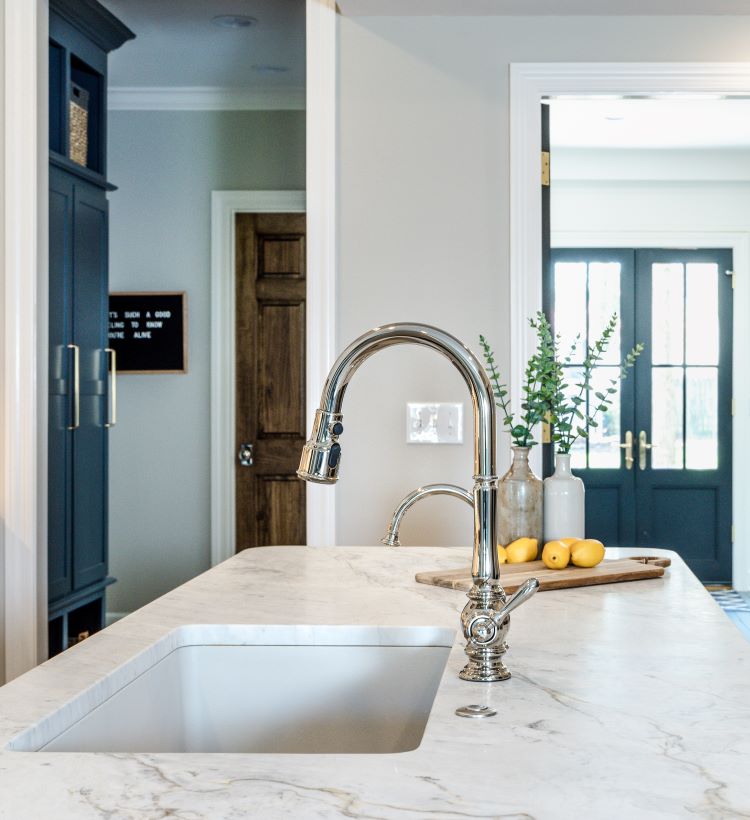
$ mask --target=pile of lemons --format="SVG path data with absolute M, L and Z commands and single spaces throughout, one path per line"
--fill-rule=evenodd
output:
M 601 541 L 594 539 L 566 538 L 547 542 L 544 546 L 541 558 L 545 565 L 551 569 L 563 569 L 572 563 L 574 566 L 590 568 L 596 566 L 604 559 L 605 548 Z M 538 540 L 530 537 L 523 537 L 513 541 L 505 547 L 498 545 L 498 558 L 500 563 L 521 563 L 536 560 L 538 552 Z

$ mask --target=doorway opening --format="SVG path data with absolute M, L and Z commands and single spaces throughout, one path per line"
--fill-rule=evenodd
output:
M 513 369 L 517 372 L 533 341 L 519 323 L 544 305 L 549 311 L 552 287 L 543 288 L 542 264 L 537 278 L 528 276 L 529 260 L 542 260 L 542 218 L 538 160 L 519 145 L 533 123 L 536 146 L 541 132 L 540 102 L 548 99 L 551 112 L 551 245 L 558 262 L 588 266 L 615 262 L 614 252 L 629 254 L 630 262 L 619 258 L 622 272 L 630 265 L 636 285 L 619 305 L 624 323 L 629 299 L 635 340 L 649 345 L 622 393 L 623 404 L 632 389 L 632 411 L 620 410 L 617 450 L 624 473 L 628 430 L 633 436 L 632 499 L 648 485 L 652 495 L 639 520 L 632 509 L 628 525 L 638 546 L 659 546 L 653 540 L 670 507 L 697 515 L 687 536 L 671 525 L 659 534 L 707 581 L 732 581 L 736 589 L 750 589 L 750 520 L 742 503 L 737 467 L 750 452 L 750 440 L 739 421 L 748 409 L 750 380 L 739 363 L 750 350 L 747 314 L 750 303 L 748 244 L 750 233 L 737 199 L 747 180 L 737 161 L 746 149 L 744 143 L 728 144 L 740 131 L 701 143 L 715 118 L 697 117 L 678 106 L 727 106 L 724 116 L 738 116 L 750 87 L 750 67 L 690 64 L 638 65 L 577 65 L 532 64 L 512 66 L 512 201 L 521 205 L 512 215 L 511 274 L 513 303 L 520 310 L 512 336 Z M 719 311 L 704 303 L 702 316 L 713 315 L 724 351 L 712 374 L 688 372 L 697 360 L 654 362 L 654 336 L 664 332 L 664 322 L 653 322 L 654 282 L 668 271 L 682 274 L 682 323 L 686 315 L 688 268 L 692 282 L 700 265 L 712 268 Z M 602 483 L 610 467 L 590 465 L 590 459 L 611 459 L 616 425 L 610 423 L 597 443 L 593 436 L 584 472 Z M 574 125 L 581 145 L 559 146 L 566 134 L 555 126 L 555 106 L 579 110 Z M 637 133 L 638 107 L 642 108 L 641 131 L 663 142 L 649 145 L 602 145 L 602 137 L 618 129 L 622 138 Z M 681 406 L 682 413 L 668 413 L 654 401 L 659 380 L 674 381 L 670 402 Z M 691 409 L 688 391 L 695 396 L 696 376 L 714 381 L 717 388 Z M 622 518 L 620 485 L 601 490 Z M 670 422 L 657 434 L 670 440 L 649 449 L 659 414 Z M 704 511 L 684 498 L 695 490 L 710 505 Z M 695 481 L 713 471 L 721 486 L 697 486 Z M 699 334 L 703 359 L 709 347 L 705 321 Z M 705 461 L 715 447 L 718 466 L 698 465 L 694 459 Z M 709 527 L 717 535 L 700 555 Z M 624 520 L 608 515 L 609 526 L 625 526 Z M 626 545 L 629 539 L 619 533 L 610 543 Z M 680 129 L 683 143 L 669 142 Z M 641 430 L 645 463 L 640 469 Z M 636 304 L 647 303 L 650 311 L 636 310 Z M 554 276 L 554 262 L 545 271 Z M 630 123 L 627 105 L 634 106 Z M 661 463 L 670 455 L 675 464 Z

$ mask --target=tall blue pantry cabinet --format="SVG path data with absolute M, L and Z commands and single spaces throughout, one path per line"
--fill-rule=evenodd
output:
M 49 653 L 51 657 L 103 627 L 105 614 L 105 590 L 109 583 L 107 554 L 108 432 L 112 411 L 112 380 L 110 356 L 107 350 L 108 295 L 108 192 L 115 190 L 106 178 L 106 114 L 107 54 L 135 35 L 95 0 L 50 0 L 49 40 L 49 356 L 48 557 Z

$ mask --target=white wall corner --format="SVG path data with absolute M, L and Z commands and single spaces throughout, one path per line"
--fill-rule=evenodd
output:
M 2 432 L 1 457 L 2 540 L 3 612 L 2 653 L 5 679 L 10 680 L 36 665 L 38 658 L 38 626 L 37 551 L 45 548 L 38 538 L 38 474 L 37 331 L 41 320 L 37 313 L 38 185 L 37 93 L 38 61 L 28 55 L 37 55 L 39 18 L 36 3 L 25 0 L 5 0 L 3 26 L 3 226 L 2 333 L 0 428 Z
M 336 355 L 337 233 L 336 187 L 337 183 L 337 24 L 335 0 L 306 0 L 307 41 L 306 48 L 307 114 L 306 118 L 307 260 L 307 356 L 306 379 L 308 422 L 310 426 L 319 401 L 321 389 Z M 317 486 L 307 483 L 307 543 L 311 546 L 336 545 L 336 492 L 334 487 Z
M 108 110 L 185 111 L 248 110 L 305 110 L 305 89 L 296 87 L 264 88 L 188 87 L 153 87 L 115 86 L 108 89 Z

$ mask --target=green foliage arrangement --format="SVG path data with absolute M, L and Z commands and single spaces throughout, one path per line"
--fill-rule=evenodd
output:
M 566 372 L 580 341 L 580 336 L 575 339 L 569 352 L 563 356 L 560 350 L 560 337 L 553 334 L 548 320 L 542 311 L 528 322 L 536 333 L 537 349 L 529 360 L 524 374 L 522 412 L 517 420 L 511 411 L 508 386 L 501 381 L 493 350 L 482 334 L 479 338 L 497 406 L 500 410 L 503 423 L 510 433 L 513 445 L 525 447 L 536 445 L 532 429 L 541 421 L 550 421 L 552 428 L 552 440 L 558 453 L 568 454 L 578 437 L 588 438 L 590 429 L 598 427 L 598 418 L 609 410 L 620 381 L 624 379 L 644 349 L 640 342 L 629 352 L 621 363 L 619 373 L 603 391 L 594 391 L 593 372 L 601 363 L 617 328 L 618 318 L 616 313 L 611 316 L 600 337 L 586 351 L 580 380 L 571 387 L 566 381 Z

